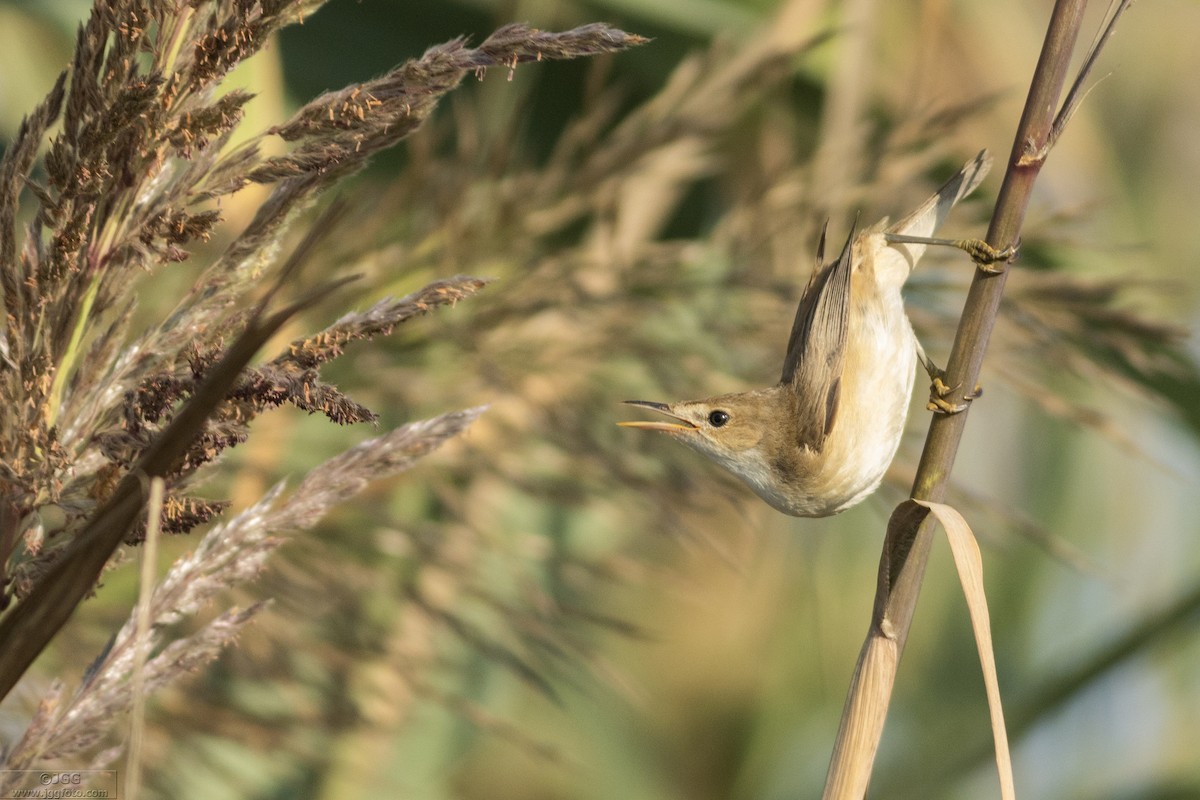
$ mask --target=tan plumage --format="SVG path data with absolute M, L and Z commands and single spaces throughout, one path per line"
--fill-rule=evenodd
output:
M 952 207 L 979 184 L 992 164 L 985 150 L 913 212 L 889 227 L 887 218 L 857 235 L 852 231 L 835 262 L 823 265 L 824 231 L 818 250 L 818 267 L 802 293 L 789 341 L 779 384 L 770 388 L 672 404 L 627 401 L 674 417 L 674 422 L 624 422 L 620 425 L 667 432 L 737 475 L 775 509 L 794 516 L 819 517 L 835 514 L 857 503 L 877 488 L 897 449 L 904 426 L 918 360 L 916 340 L 903 306 L 901 287 L 924 252 L 926 243 L 888 242 L 888 235 L 929 238 L 945 219 Z

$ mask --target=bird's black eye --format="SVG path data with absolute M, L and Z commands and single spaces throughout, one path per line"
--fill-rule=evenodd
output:
M 709 423 L 714 427 L 722 427 L 729 421 L 730 415 L 726 412 L 722 410 L 714 410 L 709 414 L 708 419 Z

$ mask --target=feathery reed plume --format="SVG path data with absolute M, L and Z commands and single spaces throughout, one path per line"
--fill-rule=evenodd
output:
M 420 458 L 469 426 L 486 409 L 475 408 L 409 424 L 363 443 L 313 469 L 290 496 L 283 498 L 283 484 L 276 485 L 259 502 L 208 532 L 193 552 L 177 561 L 159 583 L 150 601 L 151 658 L 145 666 L 144 685 L 149 693 L 211 661 L 266 604 L 226 611 L 192 635 L 167 642 L 163 634 L 168 627 L 205 609 L 220 593 L 257 577 L 272 552 L 287 541 L 288 536 L 311 528 L 334 506 L 360 493 L 370 481 L 406 470 Z M 43 759 L 63 759 L 89 752 L 111 735 L 111 721 L 126 712 L 133 701 L 129 674 L 136 655 L 135 620 L 132 615 L 102 654 L 88 669 L 85 679 L 70 697 L 64 698 L 62 681 L 56 681 L 22 738 L 9 751 L 5 766 L 10 770 L 24 769 Z M 119 748 L 109 747 L 96 756 L 89 766 L 98 770 L 119 755 Z M 18 777 L 5 772 L 6 781 Z
M 227 1 L 199 5 L 150 0 L 98 0 L 78 33 L 73 61 L 21 127 L 0 163 L 0 287 L 5 311 L 0 346 L 0 554 L 4 562 L 0 585 L 0 696 L 8 691 L 92 587 L 116 547 L 141 540 L 145 476 L 166 478 L 161 530 L 178 535 L 218 516 L 227 504 L 191 494 L 198 473 L 250 434 L 249 424 L 262 410 L 288 404 L 342 424 L 377 420 L 376 414 L 321 378 L 317 369 L 340 355 L 349 343 L 385 335 L 405 321 L 475 294 L 486 282 L 464 276 L 434 282 L 405 298 L 383 300 L 293 344 L 271 361 L 245 370 L 250 359 L 283 322 L 345 281 L 329 282 L 273 314 L 266 301 L 284 289 L 333 222 L 328 213 L 283 264 L 277 258 L 289 223 L 320 194 L 408 135 L 467 74 L 544 59 L 566 59 L 622 50 L 646 40 L 597 23 L 558 34 L 510 24 L 473 49 L 460 39 L 435 47 L 384 76 L 319 97 L 284 124 L 229 147 L 251 93 L 218 91 L 231 69 L 256 53 L 281 26 L 297 21 L 321 5 L 311 0 Z M 267 534 L 310 526 L 332 503 L 355 494 L 372 477 L 399 471 L 474 420 L 478 408 L 404 426 L 332 460 L 309 476 L 296 496 L 268 514 L 275 492 L 250 515 L 260 523 L 253 536 L 216 531 L 225 545 L 202 547 L 190 571 L 159 586 L 155 623 L 197 611 L 200 598 L 253 575 L 275 543 Z M 96 664 L 70 704 L 60 708 L 57 689 L 8 764 L 67 757 L 94 742 L 128 704 L 128 632 Z M 201 275 L 168 318 L 136 337 L 129 335 L 134 302 L 148 277 L 190 257 L 190 249 L 209 238 L 221 219 L 219 200 L 251 182 L 273 187 L 251 222 Z M 199 635 L 172 643 L 147 664 L 146 685 L 150 690 L 214 654 L 253 614 L 254 610 L 226 613 Z M 259 150 L 267 135 L 295 143 L 290 154 L 267 158 Z M 35 203 L 24 223 L 19 204 L 25 188 Z M 44 137 L 61 117 L 61 124 L 35 168 Z M 274 283 L 256 308 L 247 302 Z M 46 725 L 55 708 L 69 716 Z M 89 735 L 79 733 L 80 719 L 93 725 Z

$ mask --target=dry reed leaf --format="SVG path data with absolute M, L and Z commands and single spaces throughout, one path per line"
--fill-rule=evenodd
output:
M 984 591 L 981 554 L 973 533 L 965 519 L 953 506 L 929 501 L 913 500 L 911 502 L 928 509 L 941 524 L 946 533 L 965 597 L 979 654 L 988 701 L 1002 799 L 1015 800 L 1015 790 L 1012 767 L 997 677 L 986 596 Z
M 896 674 L 900 655 L 897 642 L 873 624 L 856 665 L 851 684 L 861 690 L 852 692 L 843 712 L 841 727 L 849 733 L 836 741 L 822 800 L 860 800 L 866 796 Z
M 866 796 L 902 650 L 903 615 L 912 609 L 894 608 L 890 602 L 896 584 L 903 582 L 902 565 L 911 557 L 917 530 L 931 511 L 946 531 L 966 600 L 980 657 L 995 744 L 996 760 L 1003 800 L 1015 800 L 1013 773 L 995 666 L 988 610 L 983 587 L 981 555 L 972 531 L 960 513 L 949 505 L 908 499 L 896 507 L 890 519 L 879 571 L 879 588 L 869 631 L 856 666 L 841 724 L 842 732 L 835 745 L 823 796 L 824 800 L 860 800 Z

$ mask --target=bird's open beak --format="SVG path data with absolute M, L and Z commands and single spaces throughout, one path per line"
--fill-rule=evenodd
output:
M 631 400 L 624 403 L 628 404 L 648 408 L 674 418 L 679 422 L 639 421 L 625 421 L 617 423 L 619 426 L 660 431 L 670 433 L 676 433 L 696 430 L 696 426 L 672 413 L 668 404 L 650 401 Z

